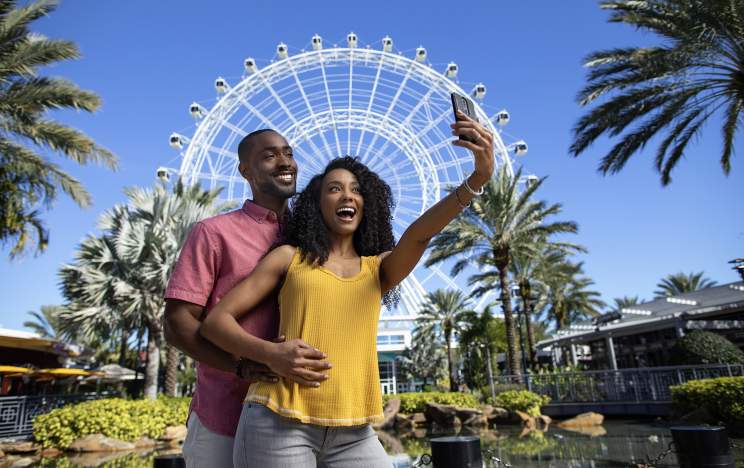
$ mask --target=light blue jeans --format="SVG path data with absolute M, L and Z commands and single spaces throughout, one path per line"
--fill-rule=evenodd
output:
M 262 405 L 247 402 L 243 407 L 235 439 L 233 454 L 234 468 L 315 468 L 319 466 L 327 468 L 392 468 L 392 463 L 379 441 L 378 437 L 370 425 L 346 427 L 328 427 L 302 423 L 296 420 L 280 416 Z

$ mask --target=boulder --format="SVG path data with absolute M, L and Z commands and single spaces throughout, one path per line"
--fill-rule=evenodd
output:
M 396 431 L 403 432 L 413 430 L 415 426 L 413 421 L 411 417 L 401 413 L 395 414 L 395 419 L 394 423 Z
M 590 437 L 598 437 L 603 436 L 607 434 L 607 432 L 603 426 L 599 425 L 597 426 L 591 426 L 569 427 L 562 428 L 565 430 L 589 436 Z
M 515 413 L 521 422 L 524 428 L 525 429 L 530 431 L 536 429 L 537 426 L 536 419 L 528 414 L 519 410 L 516 410 Z
M 179 425 L 177 426 L 171 426 L 167 427 L 163 435 L 158 438 L 159 440 L 171 442 L 172 441 L 182 441 L 186 438 L 187 432 L 187 427 L 184 425 Z
M 0 448 L 3 452 L 13 454 L 17 454 L 34 453 L 40 449 L 39 445 L 33 442 L 8 442 L 0 444 Z
M 135 447 L 133 443 L 123 441 L 107 437 L 102 434 L 93 434 L 77 439 L 70 445 L 69 450 L 77 452 L 107 452 L 116 451 L 133 450 Z
M 25 458 L 20 458 L 14 461 L 10 466 L 10 468 L 16 468 L 27 467 L 32 465 L 36 462 L 36 458 L 27 457 L 23 457 Z
M 557 425 L 562 428 L 570 428 L 583 427 L 598 426 L 602 424 L 605 417 L 601 414 L 593 412 L 588 412 L 580 414 L 575 417 L 558 423 Z
M 383 411 L 383 420 L 378 423 L 373 425 L 373 428 L 377 430 L 389 429 L 392 428 L 396 421 L 396 416 L 400 409 L 401 404 L 401 400 L 397 398 L 391 398 L 387 403 Z
M 488 426 L 488 420 L 484 415 L 483 411 L 477 409 L 456 407 L 457 416 L 461 421 L 464 426 L 479 427 L 483 428 Z
M 510 418 L 509 411 L 504 408 L 486 405 L 483 410 L 485 416 L 490 426 L 492 426 L 498 423 L 504 423 L 509 422 Z
M 542 427 L 543 430 L 547 430 L 552 421 L 552 420 L 549 416 L 540 414 L 537 418 L 536 418 L 539 423 L 541 423 Z
M 147 437 L 142 437 L 134 442 L 135 448 L 140 449 L 149 448 L 153 448 L 157 445 L 156 441 Z
M 63 452 L 55 448 L 46 448 L 48 449 L 43 449 L 41 452 L 41 456 L 45 458 L 50 458 L 55 457 L 61 454 Z
M 426 416 L 422 413 L 415 413 L 411 415 L 410 414 L 409 418 L 412 422 L 415 428 L 423 427 L 426 425 L 427 421 Z
M 434 403 L 426 403 L 425 411 L 424 413 L 428 422 L 432 423 L 444 428 L 458 427 L 461 425 L 461 421 L 457 416 L 457 408 L 453 405 L 442 405 Z

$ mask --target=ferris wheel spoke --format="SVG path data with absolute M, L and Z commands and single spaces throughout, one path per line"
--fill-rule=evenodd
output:
M 383 60 L 384 59 L 380 58 L 378 64 L 371 92 L 366 111 L 365 116 L 368 120 L 370 113 L 371 109 L 376 96 L 378 86 L 383 64 Z M 367 121 L 363 127 L 359 139 L 357 146 L 356 153 L 359 154 L 365 135 L 366 128 L 369 128 L 369 121 Z
M 338 127 L 335 118 L 335 109 L 332 102 L 327 75 L 325 67 L 324 61 L 321 56 L 320 63 L 320 67 L 323 83 L 331 120 L 337 150 L 337 154 L 340 156 L 342 154 L 339 135 L 338 134 Z
M 313 108 L 310 103 L 308 98 L 304 87 L 299 78 L 294 66 L 290 64 L 290 68 L 294 78 L 295 82 L 307 108 L 308 112 L 316 126 L 318 125 L 317 120 L 317 116 Z M 325 132 L 320 132 L 320 136 L 323 142 L 324 149 L 329 150 L 329 145 L 324 133 Z M 329 152 L 327 155 L 329 157 L 334 156 Z
M 385 114 L 383 115 L 381 125 L 387 123 L 389 116 L 397 104 L 398 101 L 410 78 L 413 67 L 413 62 L 408 67 L 406 74 L 403 79 L 400 83 L 393 98 L 392 98 L 390 103 Z M 374 137 L 370 146 L 374 147 L 374 145 L 379 137 L 379 133 L 376 133 Z M 384 146 L 385 148 L 387 145 L 387 141 Z
M 354 50 L 350 49 L 349 71 L 348 80 L 349 85 L 348 86 L 348 116 L 347 118 L 350 122 L 352 113 L 352 105 L 353 83 L 353 77 L 354 79 L 353 70 L 353 66 L 354 62 L 353 58 Z M 351 130 L 352 126 L 350 124 L 347 129 L 347 147 L 346 154 L 351 154 Z

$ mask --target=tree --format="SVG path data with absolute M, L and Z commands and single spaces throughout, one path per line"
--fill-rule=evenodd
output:
M 704 272 L 699 272 L 686 274 L 682 272 L 668 275 L 660 280 L 656 287 L 658 288 L 654 293 L 657 298 L 661 298 L 671 296 L 687 293 L 715 286 L 716 282 L 704 276 Z
M 34 320 L 23 321 L 23 326 L 30 329 L 35 333 L 44 338 L 57 339 L 61 336 L 57 315 L 60 310 L 60 306 L 49 305 L 45 305 L 40 307 L 40 312 L 32 311 L 27 312 Z
M 450 391 L 457 391 L 456 378 L 453 367 L 451 348 L 453 336 L 463 328 L 463 321 L 469 309 L 469 299 L 460 291 L 439 289 L 426 295 L 423 306 L 418 315 L 414 332 L 414 338 L 442 342 L 446 345 L 446 351 L 450 384 Z
M 411 347 L 406 349 L 399 357 L 400 368 L 410 382 L 420 379 L 425 387 L 430 383 L 434 383 L 445 375 L 446 357 L 441 344 L 436 340 L 432 340 L 427 337 L 415 336 L 411 343 Z
M 548 299 L 550 304 L 548 314 L 554 320 L 556 329 L 561 330 L 576 321 L 598 316 L 601 308 L 605 307 L 605 303 L 601 300 L 599 292 L 587 289 L 595 283 L 583 273 L 583 263 L 573 263 L 569 261 L 564 261 L 553 268 L 550 277 L 546 277 L 546 284 L 548 288 Z
M 709 120 L 722 122 L 722 146 L 719 160 L 724 173 L 728 175 L 736 137 L 744 107 L 744 26 L 744 2 L 729 0 L 620 0 L 602 2 L 602 8 L 611 10 L 610 22 L 627 24 L 660 37 L 663 44 L 653 47 L 628 47 L 594 52 L 585 59 L 585 67 L 589 68 L 586 86 L 579 92 L 579 104 L 586 106 L 601 98 L 606 100 L 581 117 L 574 129 L 574 137 L 570 150 L 575 157 L 582 153 L 601 135 L 615 137 L 625 132 L 621 139 L 603 158 L 598 169 L 604 174 L 620 172 L 632 155 L 643 150 L 646 144 L 658 136 L 659 142 L 654 163 L 664 185 L 670 184 L 672 171 L 685 154 L 688 144 L 699 135 Z
M 41 0 L 16 9 L 14 0 L 0 1 L 0 111 L 0 243 L 12 245 L 9 254 L 12 259 L 28 250 L 35 243 L 37 253 L 43 252 L 49 241 L 49 234 L 41 217 L 41 209 L 49 209 L 60 189 L 82 208 L 91 205 L 91 197 L 82 184 L 38 152 L 48 151 L 63 155 L 79 164 L 97 163 L 116 169 L 116 157 L 83 133 L 46 117 L 47 111 L 59 109 L 73 109 L 93 112 L 100 107 L 100 99 L 94 93 L 82 90 L 67 80 L 38 76 L 38 67 L 79 57 L 78 48 L 70 41 L 52 40 L 29 31 L 30 24 L 54 10 L 55 2 Z
M 484 186 L 484 194 L 473 200 L 471 207 L 465 210 L 432 240 L 432 250 L 425 265 L 429 266 L 458 256 L 452 270 L 452 275 L 458 274 L 469 264 L 474 261 L 483 268 L 492 268 L 469 279 L 472 284 L 480 284 L 479 293 L 497 286 L 500 291 L 500 298 L 506 327 L 507 349 L 507 369 L 512 374 L 521 374 L 517 347 L 516 332 L 510 296 L 509 268 L 514 255 L 530 248 L 535 239 L 545 239 L 556 233 L 577 233 L 577 224 L 572 222 L 548 222 L 549 217 L 561 213 L 561 204 L 547 205 L 546 201 L 532 201 L 532 196 L 545 180 L 541 179 L 520 192 L 518 188 L 521 171 L 512 177 L 506 166 L 502 166 L 497 176 Z
M 463 359 L 464 378 L 467 385 L 472 388 L 482 388 L 488 383 L 492 383 L 494 365 L 493 360 L 499 353 L 504 352 L 507 348 L 505 329 L 503 320 L 494 317 L 489 304 L 481 313 L 467 312 L 464 318 L 464 326 L 459 338 L 459 344 Z M 488 373 L 484 375 L 484 369 Z
M 163 296 L 168 279 L 181 247 L 194 222 L 223 211 L 230 205 L 215 203 L 219 190 L 205 191 L 198 186 L 186 187 L 179 179 L 170 194 L 163 186 L 150 190 L 135 188 L 126 190 L 129 205 L 118 205 L 104 213 L 99 224 L 102 234 L 95 236 L 89 236 L 81 243 L 73 263 L 63 266 L 60 272 L 63 294 L 69 302 L 62 316 L 66 327 L 78 329 L 80 333 L 94 335 L 104 330 L 124 326 L 147 329 L 148 364 L 146 369 L 145 394 L 149 399 L 156 397 L 162 337 Z M 166 372 L 166 393 L 175 394 L 180 356 L 175 350 L 168 350 L 168 362 Z
M 638 305 L 644 302 L 637 296 L 629 297 L 631 296 L 624 296 L 620 298 L 614 298 L 613 301 L 614 303 L 612 307 L 611 312 L 615 312 L 622 313 L 622 308 L 631 308 Z

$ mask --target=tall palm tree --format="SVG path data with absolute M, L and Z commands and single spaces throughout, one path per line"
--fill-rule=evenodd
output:
M 56 2 L 41 0 L 17 8 L 14 0 L 0 1 L 0 117 L 0 243 L 11 245 L 10 254 L 11 259 L 25 252 L 35 243 L 37 253 L 43 251 L 48 244 L 49 234 L 41 217 L 41 210 L 50 207 L 60 189 L 81 207 L 90 206 L 91 197 L 81 184 L 39 152 L 55 152 L 83 165 L 93 162 L 115 168 L 117 163 L 116 157 L 83 133 L 49 118 L 46 111 L 60 109 L 73 109 L 93 112 L 100 107 L 100 99 L 94 93 L 82 90 L 73 83 L 63 79 L 38 76 L 40 67 L 80 57 L 76 45 L 69 41 L 48 39 L 29 30 L 31 23 L 53 11 Z
M 549 315 L 555 322 L 556 329 L 563 329 L 575 321 L 598 316 L 605 304 L 602 300 L 599 292 L 589 289 L 594 283 L 591 279 L 583 275 L 583 263 L 574 263 L 566 261 L 561 264 L 556 265 L 546 283 L 548 290 L 550 306 L 548 311 Z
M 412 341 L 411 346 L 402 353 L 399 358 L 399 362 L 401 370 L 410 382 L 421 379 L 424 387 L 428 387 L 429 383 L 434 383 L 445 374 L 444 370 L 446 357 L 441 345 L 437 340 L 433 340 L 428 337 L 416 335 Z
M 427 339 L 439 341 L 443 340 L 446 346 L 450 391 L 457 391 L 456 378 L 454 373 L 451 350 L 452 339 L 454 335 L 460 332 L 464 324 L 464 320 L 469 310 L 469 300 L 460 290 L 452 290 L 438 289 L 426 295 L 423 306 L 418 315 L 414 332 L 415 339 Z
M 738 0 L 620 0 L 602 2 L 602 8 L 611 10 L 610 22 L 627 24 L 645 32 L 651 32 L 663 40 L 659 46 L 619 48 L 595 52 L 585 59 L 585 66 L 590 69 L 586 84 L 577 97 L 583 107 L 600 98 L 606 98 L 604 103 L 595 107 L 578 121 L 574 129 L 574 140 L 569 150 L 577 157 L 602 135 L 613 137 L 625 132 L 621 139 L 602 159 L 599 169 L 604 174 L 619 172 L 633 154 L 643 150 L 646 144 L 658 136 L 660 142 L 654 160 L 663 185 L 670 184 L 672 171 L 684 155 L 689 143 L 699 135 L 707 121 L 721 122 L 723 142 L 720 155 L 720 163 L 724 173 L 729 173 L 735 138 L 741 122 L 744 99 L 744 4 Z
M 51 305 L 44 305 L 40 307 L 40 311 L 29 311 L 28 313 L 32 318 L 32 320 L 24 321 L 23 326 L 30 329 L 43 338 L 58 339 L 62 338 L 61 333 L 58 314 L 61 310 L 61 306 Z
M 688 274 L 681 272 L 668 275 L 660 280 L 656 287 L 658 288 L 654 293 L 657 298 L 661 298 L 690 292 L 715 286 L 716 282 L 704 276 L 704 272 L 701 271 L 696 273 L 692 272 Z
M 149 399 L 156 396 L 162 338 L 162 316 L 164 308 L 163 296 L 171 270 L 176 261 L 180 249 L 191 227 L 196 221 L 223 211 L 230 205 L 215 203 L 220 190 L 204 191 L 198 186 L 186 187 L 178 180 L 170 194 L 163 186 L 150 190 L 134 188 L 126 191 L 129 201 L 128 205 L 118 205 L 104 214 L 99 224 L 102 232 L 99 236 L 90 236 L 81 243 L 73 263 L 62 267 L 60 272 L 63 294 L 69 302 L 67 309 L 62 315 L 67 327 L 78 329 L 81 333 L 96 334 L 103 326 L 115 327 L 124 324 L 135 329 L 146 328 L 148 337 L 147 346 L 148 359 L 146 371 L 145 394 Z M 169 361 L 166 367 L 166 393 L 175 395 L 180 354 L 167 350 Z
M 512 176 L 503 165 L 496 176 L 484 186 L 484 194 L 473 200 L 471 207 L 465 210 L 431 241 L 432 249 L 425 265 L 430 266 L 454 257 L 458 258 L 452 269 L 452 274 L 456 275 L 472 262 L 490 270 L 471 277 L 470 281 L 481 285 L 480 293 L 497 285 L 500 290 L 500 297 L 506 328 L 507 348 L 507 369 L 512 374 L 520 374 L 521 370 L 518 355 L 515 325 L 510 296 L 509 268 L 514 255 L 531 248 L 535 239 L 549 238 L 553 234 L 578 232 L 577 224 L 572 222 L 548 222 L 549 218 L 560 213 L 562 208 L 560 204 L 547 205 L 545 201 L 533 201 L 532 196 L 545 180 L 539 180 L 522 191 L 518 190 L 521 171 Z
M 636 306 L 644 302 L 637 296 L 629 297 L 631 296 L 624 296 L 620 298 L 614 298 L 612 307 L 610 312 L 617 312 L 621 313 L 623 308 L 628 308 Z

